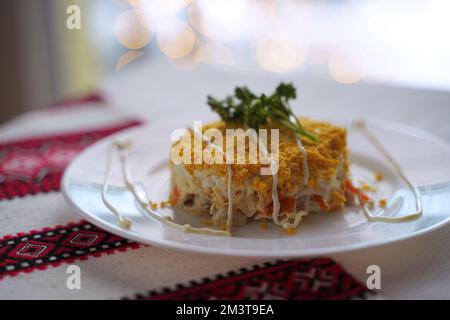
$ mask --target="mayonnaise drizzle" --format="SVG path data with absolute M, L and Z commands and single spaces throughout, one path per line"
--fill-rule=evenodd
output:
M 109 202 L 107 198 L 107 194 L 111 173 L 112 165 L 114 158 L 114 154 L 115 148 L 109 151 L 107 162 L 106 172 L 104 178 L 101 195 L 104 204 L 117 218 L 120 226 L 125 229 L 129 229 L 130 228 L 132 224 L 131 220 L 128 219 L 123 217 L 121 213 Z
M 381 217 L 373 215 L 370 209 L 370 204 L 366 203 L 362 206 L 364 214 L 367 220 L 373 222 L 403 222 L 413 220 L 419 218 L 422 214 L 422 206 L 419 193 L 417 189 L 413 185 L 406 176 L 398 163 L 394 159 L 372 132 L 368 129 L 364 120 L 358 119 L 352 122 L 352 127 L 359 130 L 375 147 L 382 155 L 392 166 L 400 177 L 408 186 L 412 190 L 415 197 L 416 211 L 415 213 L 405 215 L 398 217 Z M 356 199 L 356 202 L 359 203 L 359 199 Z
M 272 218 L 273 222 L 277 225 L 281 224 L 278 218 L 280 210 L 280 204 L 278 194 L 278 166 L 272 155 L 269 155 L 268 151 L 266 147 L 262 141 L 260 141 L 259 146 L 260 150 L 260 154 L 262 154 L 270 163 L 270 168 L 273 180 L 272 183 L 272 197 L 273 205 Z M 257 139 L 256 135 L 254 132 L 251 136 L 253 139 Z
M 123 178 L 127 188 L 133 195 L 135 199 L 142 209 L 154 219 L 160 222 L 183 232 L 211 235 L 232 236 L 228 230 L 219 230 L 208 228 L 197 228 L 187 224 L 183 225 L 173 222 L 171 217 L 168 216 L 164 217 L 157 214 L 152 210 L 150 204 L 139 196 L 135 185 L 132 180 L 127 164 L 131 148 L 131 142 L 126 142 L 122 143 L 118 142 L 113 143 L 114 150 L 118 151 Z M 114 213 L 119 220 L 120 225 L 125 228 L 131 228 L 131 220 L 122 217 L 120 213 L 106 198 L 106 194 L 109 184 L 109 178 L 111 174 L 113 158 L 114 153 L 110 153 L 102 191 L 102 198 L 103 202 L 108 209 Z
M 228 191 L 227 189 L 228 196 L 228 200 L 229 204 L 228 207 L 227 226 L 227 231 L 231 232 L 231 230 L 233 222 L 233 202 L 232 183 L 232 178 L 233 172 L 231 164 L 228 164 L 227 168 L 228 174 Z
M 270 163 L 270 168 L 272 175 L 273 179 L 272 184 L 272 200 L 273 204 L 272 219 L 276 225 L 280 225 L 284 228 L 296 228 L 301 221 L 303 216 L 305 216 L 308 212 L 308 210 L 301 210 L 295 213 L 294 222 L 290 223 L 288 217 L 287 217 L 281 221 L 279 219 L 279 215 L 281 208 L 278 193 L 278 169 L 277 164 L 272 155 L 269 155 L 268 151 L 263 142 L 259 143 L 260 150 L 262 154 Z M 306 150 L 303 145 L 300 139 L 297 139 L 297 144 L 300 150 L 303 154 L 303 160 L 304 182 L 306 186 L 309 178 L 309 170 L 307 162 L 307 155 Z M 255 134 L 253 134 L 251 138 L 255 138 Z M 308 202 L 308 208 L 309 206 L 309 200 Z
M 233 205 L 232 182 L 232 177 L 233 173 L 232 166 L 233 159 L 231 159 L 228 153 L 224 151 L 221 147 L 211 142 L 210 138 L 204 135 L 195 128 L 193 129 L 194 135 L 198 137 L 216 150 L 220 152 L 225 156 L 227 164 L 227 168 L 228 178 L 227 185 L 228 207 L 227 218 L 226 231 L 231 232 L 233 221 Z
M 278 193 L 278 172 L 274 173 L 274 161 L 271 157 L 271 168 L 273 180 L 272 185 L 272 193 L 273 207 L 272 218 L 274 222 L 276 225 L 280 225 L 279 219 L 278 218 L 281 207 L 280 205 Z
M 303 156 L 303 161 L 302 165 L 303 165 L 304 184 L 306 185 L 308 184 L 309 176 L 309 170 L 307 156 L 307 152 L 300 138 L 297 138 L 296 140 L 298 148 L 299 148 Z

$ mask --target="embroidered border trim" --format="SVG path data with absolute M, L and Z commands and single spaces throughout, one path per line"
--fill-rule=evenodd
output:
M 230 272 L 225 275 L 218 275 L 212 278 L 205 278 L 201 282 L 193 281 L 186 285 L 180 284 L 173 288 L 165 288 L 155 291 L 151 291 L 146 294 L 139 294 L 135 296 L 136 299 L 177 300 L 203 300 L 207 299 L 230 300 L 256 300 L 275 299 L 290 300 L 343 299 L 364 299 L 374 293 L 350 275 L 336 262 L 328 258 L 321 258 L 308 260 L 282 261 L 260 265 L 256 265 L 249 269 L 242 268 L 237 272 Z
M 0 200 L 5 199 L 12 199 L 16 197 L 21 197 L 32 194 L 43 193 L 60 190 L 60 183 L 65 168 L 75 156 L 88 146 L 100 139 L 124 129 L 139 125 L 143 122 L 133 120 L 117 125 L 100 129 L 60 135 L 53 135 L 25 140 L 18 141 L 0 145 Z
M 86 260 L 89 256 L 98 257 L 104 254 L 111 254 L 118 251 L 125 251 L 131 248 L 136 249 L 143 246 L 130 240 L 124 239 L 109 233 L 85 221 L 75 223 L 71 223 L 64 226 L 60 226 L 11 235 L 0 238 L 0 279 L 6 276 L 15 276 L 22 272 L 30 273 L 35 270 L 44 270 L 51 266 L 56 267 L 63 263 L 72 263 L 78 260 Z

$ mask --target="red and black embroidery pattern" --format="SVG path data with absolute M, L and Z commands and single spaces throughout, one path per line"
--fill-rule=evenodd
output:
M 56 103 L 48 108 L 48 110 L 54 111 L 59 109 L 76 108 L 83 107 L 92 104 L 106 104 L 107 102 L 104 97 L 100 92 L 94 92 L 84 96 L 71 99 L 65 99 Z
M 163 300 L 170 299 L 193 300 L 216 299 L 226 300 L 233 299 L 239 300 L 246 299 L 256 300 L 275 299 L 291 300 L 302 299 L 343 299 L 360 298 L 371 292 L 367 288 L 343 270 L 341 266 L 332 260 L 327 258 L 322 259 L 300 260 L 281 262 L 274 264 L 267 264 L 263 266 L 256 266 L 251 270 L 242 269 L 239 274 L 232 272 L 225 276 L 217 276 L 215 280 L 205 279 L 200 284 L 194 281 L 188 286 L 178 285 L 175 290 L 166 288 L 158 292 L 153 291 L 146 295 L 138 295 L 136 299 L 158 299 Z
M 80 152 L 86 147 L 96 141 L 115 132 L 140 124 L 140 121 L 129 121 L 123 124 L 98 130 L 54 136 L 43 137 L 0 145 L 0 200 L 23 196 L 43 192 L 58 191 L 60 188 L 60 181 L 64 170 L 68 163 Z
M 76 260 L 84 260 L 91 256 L 97 257 L 106 253 L 108 254 L 117 251 L 124 251 L 130 248 L 138 248 L 140 245 L 130 240 L 124 239 L 111 234 L 96 227 L 88 222 L 82 221 L 82 222 L 69 224 L 65 226 L 61 226 L 9 236 L 0 239 L 0 279 L 6 275 L 16 275 L 21 272 L 31 272 L 36 269 L 46 269 L 49 265 L 56 266 L 62 263 L 70 263 Z

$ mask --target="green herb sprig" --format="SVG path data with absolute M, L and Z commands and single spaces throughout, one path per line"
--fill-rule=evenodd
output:
M 314 133 L 306 131 L 289 106 L 289 100 L 296 98 L 296 88 L 290 83 L 280 83 L 273 94 L 269 96 L 262 94 L 258 96 L 253 93 L 246 87 L 235 87 L 234 96 L 228 96 L 223 100 L 219 100 L 211 96 L 208 96 L 207 102 L 211 109 L 217 113 L 224 122 L 241 121 L 245 126 L 258 130 L 261 126 L 266 124 L 270 121 L 290 130 L 298 136 L 303 136 L 309 139 L 313 142 L 317 142 L 318 138 Z

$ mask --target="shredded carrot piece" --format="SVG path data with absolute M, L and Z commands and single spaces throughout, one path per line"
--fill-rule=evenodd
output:
M 296 208 L 296 199 L 294 198 L 285 198 L 287 199 L 280 200 L 280 212 L 294 212 Z
M 380 199 L 379 201 L 379 205 L 380 207 L 385 208 L 387 205 L 387 200 L 383 198 L 384 199 Z
M 314 201 L 315 201 L 319 204 L 320 208 L 324 210 L 328 210 L 329 208 L 329 207 L 324 201 L 321 196 L 317 195 L 315 195 L 312 197 Z
M 371 198 L 365 194 L 364 193 L 360 193 L 359 196 L 359 197 L 361 201 L 361 202 L 366 203 L 371 201 Z
M 297 232 L 298 231 L 294 228 L 289 228 L 285 229 L 285 230 L 288 235 L 295 235 Z
M 260 228 L 266 230 L 269 228 L 268 224 L 265 222 L 261 222 L 260 224 Z
M 178 202 L 180 197 L 180 193 L 177 187 L 175 185 L 172 191 L 170 199 L 170 202 L 172 205 L 176 205 Z
M 349 191 L 354 194 L 358 193 L 357 192 L 357 189 L 356 188 L 353 184 L 351 180 L 347 180 L 346 182 L 346 186 Z

